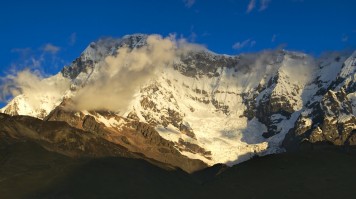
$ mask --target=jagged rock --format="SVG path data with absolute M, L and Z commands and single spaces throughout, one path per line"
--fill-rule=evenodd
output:
M 83 119 L 82 125 L 85 130 L 95 133 L 99 133 L 104 134 L 101 130 L 101 125 L 97 122 L 96 121 L 94 117 L 89 115 L 86 115 Z
M 191 127 L 187 126 L 182 123 L 179 125 L 179 128 L 180 132 L 188 136 L 189 137 L 194 138 L 192 139 L 196 139 L 196 137 Z
M 66 109 L 65 107 L 69 105 L 67 104 L 71 104 L 71 102 L 67 102 L 65 99 L 64 101 L 47 115 L 43 120 L 46 121 L 64 121 L 66 122 L 73 127 L 81 129 L 83 129 L 83 125 L 82 122 L 85 116 L 82 112 L 71 111 L 70 109 Z
M 184 151 L 188 151 L 192 153 L 197 154 L 195 153 L 201 154 L 208 159 L 210 159 L 211 153 L 210 151 L 206 151 L 205 149 L 196 144 L 190 143 L 192 142 L 187 142 L 180 138 L 178 142 L 180 146 L 184 146 L 179 148 Z
M 346 143 L 347 145 L 352 146 L 356 146 L 356 130 L 352 130 L 354 131 L 351 131 L 350 135 Z
M 182 62 L 175 65 L 174 68 L 181 72 L 184 75 L 188 77 L 196 77 L 205 75 L 211 78 L 211 77 L 215 77 L 219 76 L 219 75 L 218 71 L 219 67 L 227 67 L 231 68 L 236 67 L 239 61 L 239 57 L 223 56 L 217 55 L 213 55 L 208 52 L 193 52 L 186 56 L 181 57 Z
M 356 128 L 356 118 L 353 114 L 352 107 L 344 89 L 336 92 L 329 90 L 323 97 L 320 103 L 311 105 L 310 108 L 314 108 L 314 111 L 310 111 L 310 114 L 305 116 L 301 115 L 297 121 L 294 128 L 287 135 L 283 145 L 288 149 L 293 149 L 298 148 L 299 143 L 303 140 L 306 140 L 312 143 L 323 142 L 328 142 L 340 146 L 349 144 L 350 145 L 354 143 L 353 133 Z M 309 121 L 309 125 L 305 125 L 305 121 Z
M 126 157 L 130 157 L 134 158 L 138 156 L 130 152 L 125 148 L 119 145 L 116 145 L 104 139 L 82 130 L 71 127 L 67 123 L 60 121 L 44 121 L 27 116 L 10 116 L 2 114 L 2 118 L 0 120 L 0 130 L 2 134 L 1 140 L 8 138 L 10 138 L 21 141 L 22 140 L 28 140 L 33 141 L 52 151 L 75 157 L 107 157 L 111 156 Z
M 108 141 L 118 145 L 123 146 L 136 153 L 140 153 L 146 157 L 166 164 L 181 168 L 188 172 L 194 172 L 208 166 L 202 162 L 203 161 L 190 159 L 184 156 L 175 148 L 175 144 L 162 138 L 154 128 L 149 124 L 133 120 L 127 120 L 125 125 L 121 127 L 122 130 L 113 129 L 106 126 L 95 119 L 96 116 L 101 117 L 116 118 L 117 121 L 123 119 L 104 111 L 100 112 L 91 111 L 91 115 L 87 115 L 78 119 L 82 121 L 82 128 L 87 131 Z M 68 111 L 66 112 L 61 112 L 62 116 L 59 118 L 64 120 L 67 119 L 71 121 L 71 117 L 75 114 Z

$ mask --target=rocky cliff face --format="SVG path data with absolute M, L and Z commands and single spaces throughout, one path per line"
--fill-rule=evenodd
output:
M 138 48 L 146 44 L 147 35 L 137 34 L 135 35 L 126 36 L 121 39 L 106 38 L 98 40 L 97 42 L 92 42 L 77 59 L 73 61 L 71 65 L 64 67 L 61 72 L 64 77 L 71 79 L 76 79 L 80 73 L 89 73 L 93 71 L 94 67 L 96 67 L 99 63 L 104 58 L 110 55 L 115 55 L 118 49 L 122 47 Z
M 138 158 L 139 156 L 132 153 L 125 148 L 119 145 L 116 145 L 102 138 L 96 136 L 89 132 L 74 128 L 68 125 L 67 123 L 59 121 L 55 122 L 49 122 L 26 116 L 11 116 L 4 114 L 0 115 L 1 140 L 7 140 L 14 142 L 32 141 L 38 143 L 50 151 L 54 151 L 63 154 L 74 157 L 112 157 L 110 156 L 123 157 Z
M 81 129 L 109 142 L 116 145 L 121 146 L 133 153 L 140 154 L 148 160 L 154 160 L 174 167 L 178 167 L 188 172 L 193 172 L 207 167 L 206 164 L 199 160 L 190 159 L 182 155 L 175 147 L 173 142 L 163 139 L 151 125 L 135 120 L 124 118 L 116 115 L 116 114 L 104 111 L 92 111 L 84 113 L 65 110 L 65 104 L 62 104 L 50 113 L 45 119 L 47 121 L 65 121 L 74 128 Z
M 126 110 L 109 111 L 103 110 L 71 110 L 71 98 L 89 82 L 95 82 L 106 56 L 117 56 L 117 50 L 123 47 L 138 49 L 147 45 L 147 35 L 136 34 L 117 39 L 106 39 L 90 44 L 80 57 L 67 66 L 57 75 L 72 82 L 69 89 L 59 102 L 48 102 L 51 108 L 34 110 L 27 104 L 26 96 L 19 95 L 1 111 L 13 115 L 28 115 L 49 121 L 64 121 L 72 127 L 92 134 L 113 144 L 121 146 L 132 152 L 142 154 L 146 157 L 191 171 L 216 163 L 235 164 L 257 155 L 281 152 L 285 149 L 298 148 L 300 142 L 329 142 L 336 145 L 353 145 L 355 141 L 355 121 L 356 99 L 355 72 L 356 54 L 332 54 L 316 59 L 302 53 L 281 50 L 234 56 L 216 54 L 203 49 L 189 51 L 175 58 L 173 65 L 162 69 L 157 75 L 143 84 L 133 96 Z
M 122 157 L 147 160 L 149 162 L 166 169 L 173 169 L 177 167 L 189 172 L 193 172 L 207 167 L 207 165 L 200 161 L 188 159 L 180 154 L 177 150 L 173 148 L 170 142 L 162 139 L 151 127 L 143 123 L 135 123 L 131 124 L 133 129 L 129 132 L 134 135 L 128 138 L 123 135 L 119 136 L 111 137 L 109 130 L 104 128 L 102 124 L 96 122 L 92 116 L 85 116 L 82 125 L 84 129 L 74 128 L 62 121 L 53 121 L 54 117 L 50 118 L 46 121 L 41 120 L 27 116 L 11 116 L 4 114 L 0 114 L 0 140 L 6 145 L 18 142 L 35 142 L 48 150 L 72 157 L 86 157 L 90 158 L 111 157 Z M 143 141 L 140 143 L 131 143 L 131 139 L 136 142 Z M 130 147 L 132 144 L 134 148 Z
M 319 85 L 325 83 L 329 86 L 327 88 L 321 86 L 315 95 L 315 99 L 309 103 L 305 111 L 300 116 L 296 122 L 294 127 L 287 135 L 283 145 L 288 149 L 297 149 L 299 145 L 302 141 L 313 143 L 328 143 L 339 146 L 351 146 L 355 145 L 356 121 L 354 105 L 355 101 L 354 98 L 356 89 L 355 88 L 355 62 L 356 58 L 355 53 L 349 58 L 348 58 L 342 66 L 337 78 L 331 82 L 324 82 L 319 80 Z

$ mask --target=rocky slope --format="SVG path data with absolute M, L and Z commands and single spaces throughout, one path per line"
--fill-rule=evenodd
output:
M 344 62 L 338 75 L 334 81 L 330 82 L 323 82 L 319 77 L 316 81 L 320 84 L 326 83 L 328 87 L 319 87 L 319 88 L 316 94 L 306 107 L 297 120 L 293 129 L 288 133 L 284 142 L 284 146 L 288 149 L 293 149 L 298 148 L 298 146 L 301 141 L 305 141 L 313 143 L 319 142 L 330 143 L 339 146 L 352 146 L 356 145 L 355 139 L 356 137 L 355 96 L 356 89 L 355 85 L 356 69 L 356 53 L 352 53 L 354 54 Z
M 200 161 L 196 160 L 192 160 L 180 154 L 177 150 L 172 147 L 172 143 L 163 139 L 157 135 L 150 128 L 143 123 L 136 122 L 131 125 L 133 129 L 125 131 L 127 135 L 132 135 L 128 138 L 123 135 L 108 138 L 111 131 L 106 129 L 99 123 L 95 122 L 95 119 L 88 115 L 81 121 L 82 129 L 73 127 L 62 121 L 45 121 L 35 118 L 27 116 L 11 116 L 4 114 L 0 114 L 0 141 L 3 147 L 16 143 L 27 142 L 31 142 L 36 143 L 50 151 L 76 158 L 86 158 L 121 157 L 139 159 L 143 159 L 151 163 L 166 169 L 171 170 L 178 167 L 188 172 L 193 172 L 205 168 L 207 165 Z M 130 143 L 132 139 L 136 143 Z
M 55 82 L 70 81 L 70 86 L 61 97 L 48 99 L 48 96 L 39 96 L 42 105 L 35 107 L 26 99 L 26 95 L 18 95 L 0 111 L 12 115 L 27 115 L 50 121 L 65 121 L 72 127 L 90 132 L 109 142 L 158 161 L 164 162 L 185 168 L 194 168 L 205 167 L 197 159 L 209 165 L 220 163 L 232 165 L 248 159 L 254 156 L 280 152 L 292 148 L 298 148 L 300 142 L 330 142 L 336 145 L 354 145 L 356 97 L 355 92 L 355 67 L 356 53 L 332 54 L 316 59 L 302 53 L 280 50 L 234 56 L 219 55 L 203 49 L 193 50 L 175 57 L 174 64 L 161 69 L 156 76 L 144 82 L 130 100 L 124 110 L 111 111 L 99 110 L 71 110 L 73 103 L 72 98 L 87 85 L 98 81 L 102 67 L 107 63 L 105 59 L 109 56 L 118 56 L 118 50 L 124 48 L 139 49 L 147 45 L 148 35 L 135 34 L 126 36 L 120 39 L 107 39 L 91 43 L 87 48 L 71 65 L 67 66 L 58 74 L 48 79 Z M 188 159 L 197 161 L 185 165 Z
M 25 198 L 41 199 L 82 198 L 141 198 L 145 199 L 154 198 L 213 198 L 237 196 L 241 198 L 322 198 L 353 198 L 356 193 L 354 186 L 356 160 L 355 156 L 331 150 L 312 151 L 292 153 L 275 154 L 263 157 L 259 157 L 230 168 L 220 165 L 214 166 L 190 175 L 180 170 L 166 171 L 139 159 L 113 157 L 109 158 L 86 158 L 76 159 L 48 151 L 39 145 L 30 141 L 6 144 L 0 143 L 0 194 L 2 199 Z

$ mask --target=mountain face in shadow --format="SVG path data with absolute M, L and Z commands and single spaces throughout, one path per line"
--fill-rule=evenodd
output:
M 38 144 L 30 141 L 19 141 L 1 146 L 0 155 L 0 190 L 1 198 L 128 198 L 213 198 L 222 197 L 255 198 L 352 198 L 356 193 L 354 186 L 356 157 L 333 148 L 322 150 L 301 151 L 297 153 L 286 153 L 257 157 L 232 167 L 228 167 L 221 165 L 210 167 L 195 173 L 189 174 L 181 170 L 167 170 L 140 159 L 112 157 L 100 158 L 71 158 L 45 149 Z
M 4 145 L 18 142 L 27 141 L 34 142 L 51 151 L 56 152 L 71 157 L 83 158 L 87 157 L 91 158 L 108 157 L 122 157 L 140 159 L 144 159 L 156 165 L 169 169 L 174 169 L 178 166 L 188 172 L 191 172 L 202 169 L 207 167 L 207 165 L 200 161 L 187 158 L 179 153 L 171 146 L 170 146 L 168 141 L 160 139 L 167 144 L 161 147 L 169 148 L 160 155 L 162 156 L 155 159 L 148 157 L 141 153 L 138 153 L 123 146 L 109 141 L 98 135 L 99 131 L 87 131 L 75 128 L 69 125 L 65 122 L 57 121 L 47 121 L 41 120 L 27 116 L 11 116 L 4 114 L 0 114 L 0 128 L 1 142 L 4 142 Z M 147 134 L 147 140 L 151 140 L 155 137 L 153 135 L 149 136 Z M 135 132 L 129 132 L 138 137 L 141 135 Z M 160 146 L 160 144 L 155 144 L 154 147 Z M 164 161 L 166 156 L 169 161 Z M 142 131 L 142 133 L 146 133 L 146 131 Z

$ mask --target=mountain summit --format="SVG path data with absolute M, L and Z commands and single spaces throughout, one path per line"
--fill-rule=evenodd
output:
M 232 56 L 215 54 L 199 46 L 154 35 L 134 34 L 118 39 L 102 39 L 89 45 L 80 56 L 69 65 L 64 67 L 58 74 L 39 81 L 39 87 L 48 89 L 52 92 L 39 91 L 35 93 L 30 90 L 17 96 L 4 107 L 0 112 L 11 115 L 24 115 L 34 117 L 46 122 L 66 122 L 69 128 L 77 129 L 75 135 L 81 137 L 80 131 L 95 137 L 102 147 L 120 147 L 131 157 L 141 157 L 147 160 L 172 166 L 191 172 L 219 163 L 233 165 L 257 155 L 263 155 L 298 149 L 301 143 L 329 143 L 340 146 L 356 145 L 356 72 L 356 52 L 347 54 L 330 53 L 317 59 L 303 53 L 280 50 Z M 75 146 L 81 151 L 87 151 L 84 140 L 82 145 Z M 40 135 L 34 140 L 45 140 Z M 65 150 L 57 150 L 65 154 Z M 46 138 L 51 143 L 51 138 Z

